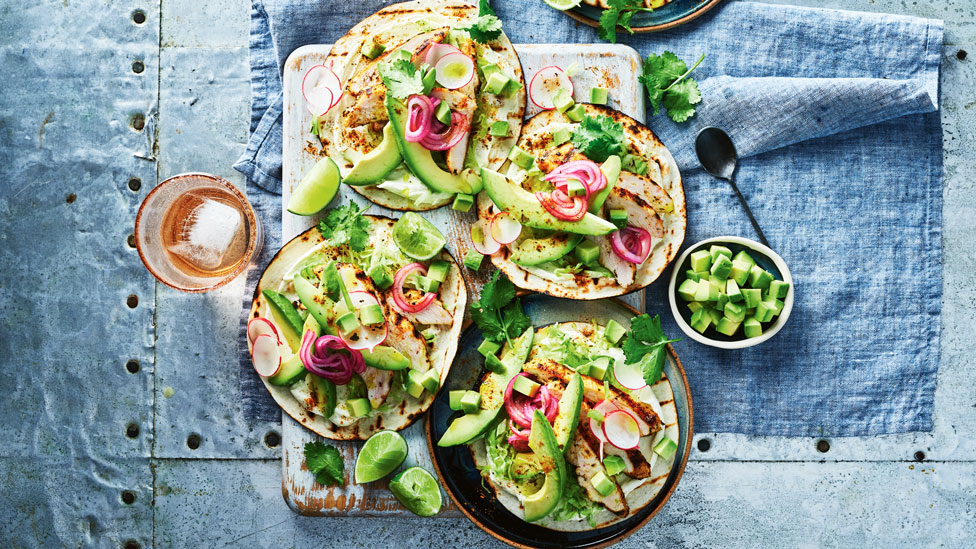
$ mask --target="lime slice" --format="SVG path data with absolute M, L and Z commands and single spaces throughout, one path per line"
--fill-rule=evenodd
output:
M 332 158 L 326 157 L 318 162 L 305 176 L 291 194 L 287 208 L 289 212 L 299 215 L 307 216 L 316 214 L 332 201 L 337 192 L 341 178 L 338 168 Z
M 390 483 L 389 487 L 399 502 L 412 512 L 421 517 L 429 517 L 438 513 L 442 505 L 442 498 L 439 486 L 435 478 L 426 470 L 416 465 L 400 473 Z
M 384 477 L 389 474 L 403 462 L 407 454 L 407 443 L 399 433 L 389 430 L 377 432 L 366 441 L 357 458 L 355 468 L 355 482 L 359 484 L 371 482 Z
M 582 0 L 544 0 L 546 4 L 558 10 L 562 11 L 573 8 L 579 6 L 582 2 Z
M 404 254 L 414 259 L 421 261 L 429 260 L 437 255 L 444 247 L 446 240 L 442 233 L 428 221 L 414 212 L 407 212 L 395 224 L 393 230 L 393 239 Z

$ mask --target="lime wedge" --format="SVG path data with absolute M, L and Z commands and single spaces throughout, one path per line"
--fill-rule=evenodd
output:
M 579 6 L 582 2 L 582 0 L 544 0 L 546 4 L 558 10 L 562 11 L 573 8 Z
M 318 162 L 305 176 L 291 194 L 287 208 L 289 212 L 299 215 L 307 216 L 316 214 L 332 201 L 337 192 L 341 177 L 337 166 L 331 158 L 325 157 Z
M 400 473 L 391 481 L 389 487 L 399 502 L 412 512 L 421 517 L 429 517 L 438 513 L 442 505 L 442 498 L 439 486 L 435 478 L 426 470 L 416 465 Z
M 446 240 L 442 233 L 428 221 L 414 212 L 407 212 L 395 224 L 393 230 L 393 239 L 404 254 L 414 259 L 421 261 L 429 260 L 437 255 L 444 247 Z
M 355 482 L 359 484 L 371 482 L 384 477 L 389 474 L 403 462 L 407 454 L 407 443 L 399 433 L 389 430 L 377 432 L 366 441 L 357 458 L 355 468 Z

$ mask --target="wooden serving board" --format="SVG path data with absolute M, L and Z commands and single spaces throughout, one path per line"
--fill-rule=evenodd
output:
M 283 414 L 282 492 L 288 505 L 298 514 L 320 516 L 415 516 L 397 502 L 389 490 L 385 479 L 366 485 L 353 484 L 353 467 L 361 442 L 325 441 L 339 448 L 347 465 L 345 487 L 327 488 L 318 484 L 305 466 L 303 450 L 305 444 L 319 437 L 288 416 Z M 553 64 L 565 68 L 575 62 L 582 68 L 581 73 L 573 78 L 576 101 L 589 102 L 589 89 L 598 86 L 609 88 L 609 105 L 639 120 L 645 119 L 643 92 L 637 78 L 642 62 L 638 53 L 628 46 L 603 44 L 528 44 L 516 46 L 526 81 L 538 70 Z M 284 204 L 305 173 L 318 161 L 321 147 L 316 138 L 309 133 L 312 117 L 305 106 L 301 91 L 302 78 L 308 68 L 323 63 L 330 50 L 331 45 L 308 45 L 293 52 L 285 64 L 283 87 L 283 178 L 282 199 Z M 450 252 L 460 260 L 470 246 L 469 225 L 477 219 L 474 210 L 463 215 L 445 207 L 422 214 L 446 235 Z M 409 448 L 408 457 L 399 470 L 418 464 L 433 472 L 421 421 L 402 431 Z M 287 241 L 317 223 L 318 218 L 293 215 L 283 208 L 282 241 Z M 484 266 L 477 276 L 465 268 L 470 302 L 475 300 L 492 269 Z M 341 204 L 352 201 L 366 206 L 365 198 L 343 185 L 336 203 Z M 644 308 L 643 290 L 621 298 L 641 312 Z M 438 516 L 445 517 L 463 516 L 445 494 L 445 507 Z M 372 204 L 370 212 L 397 218 L 399 213 Z M 540 110 L 528 101 L 526 116 L 534 115 Z

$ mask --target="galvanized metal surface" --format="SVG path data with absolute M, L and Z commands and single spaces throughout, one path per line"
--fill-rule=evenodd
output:
M 324 519 L 294 515 L 282 501 L 280 451 L 265 444 L 266 433 L 281 431 L 277 423 L 248 424 L 240 413 L 235 348 L 240 281 L 193 300 L 154 283 L 126 242 L 138 203 L 158 179 L 189 169 L 210 171 L 242 184 L 230 166 L 242 150 L 248 128 L 247 1 L 162 0 L 161 6 L 127 1 L 68 0 L 42 4 L 0 1 L 0 181 L 0 454 L 0 545 L 14 547 L 84 546 L 117 547 L 131 539 L 143 546 L 295 547 L 326 543 L 348 546 L 493 546 L 492 540 L 462 519 Z M 976 370 L 971 365 L 971 347 L 976 335 L 976 169 L 971 160 L 976 143 L 976 68 L 959 50 L 976 51 L 976 7 L 971 0 L 918 3 L 884 0 L 798 0 L 794 3 L 945 18 L 947 31 L 941 78 L 945 159 L 943 356 L 932 433 L 830 440 L 829 452 L 818 453 L 815 440 L 698 434 L 711 442 L 707 453 L 696 450 L 675 496 L 649 526 L 621 545 L 629 547 L 712 546 L 920 545 L 973 546 L 976 465 Z M 130 116 L 159 112 L 158 129 L 130 130 Z M 201 436 L 201 447 L 192 451 L 185 442 L 194 431 Z M 145 9 L 146 22 L 135 25 L 130 14 Z M 136 374 L 125 369 L 129 359 L 140 361 Z M 137 437 L 125 436 L 130 422 L 139 426 Z M 130 293 L 139 299 L 134 310 L 125 304 Z M 146 67 L 137 75 L 131 68 L 137 59 Z M 132 177 L 141 179 L 137 192 L 128 187 Z M 927 462 L 911 463 L 920 450 Z M 546 42 L 544 28 L 534 38 Z

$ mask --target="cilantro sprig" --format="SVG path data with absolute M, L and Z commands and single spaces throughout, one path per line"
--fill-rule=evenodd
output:
M 695 106 L 702 100 L 697 82 L 688 76 L 705 58 L 704 53 L 689 70 L 684 62 L 669 50 L 660 55 L 650 54 L 644 62 L 643 71 L 638 80 L 644 84 L 655 116 L 662 104 L 670 118 L 677 123 L 683 122 L 695 115 Z
M 499 271 L 495 271 L 490 281 L 483 287 L 480 299 L 470 304 L 470 310 L 473 320 L 481 330 L 485 338 L 500 343 L 507 341 L 511 347 L 511 338 L 516 337 L 532 325 L 531 321 L 522 308 L 520 299 L 516 298 L 516 290 L 511 281 L 504 277 L 499 278 Z
M 421 73 L 413 63 L 406 59 L 399 58 L 393 61 L 379 64 L 377 69 L 383 81 L 388 93 L 399 99 L 404 99 L 415 94 L 424 94 L 425 87 Z
M 647 314 L 643 314 L 634 318 L 631 324 L 631 330 L 622 346 L 626 359 L 627 364 L 639 363 L 646 383 L 652 385 L 660 379 L 667 353 L 666 344 L 678 341 L 678 339 L 667 339 L 661 327 L 659 314 L 651 317 Z
M 624 139 L 623 126 L 609 117 L 602 115 L 594 116 L 586 115 L 574 131 L 571 136 L 573 146 L 593 162 L 603 163 L 610 155 L 618 155 L 623 156 L 626 150 Z
M 599 23 L 599 34 L 600 38 L 612 43 L 616 43 L 617 26 L 631 34 L 635 33 L 629 24 L 633 16 L 642 11 L 653 11 L 653 8 L 647 8 L 643 6 L 643 0 L 607 0 L 608 7 L 602 12 Z
M 310 472 L 316 476 L 316 481 L 325 486 L 337 486 L 345 484 L 344 473 L 344 461 L 337 448 L 325 444 L 319 441 L 305 443 L 304 450 L 306 465 Z
M 479 16 L 471 26 L 459 29 L 468 32 L 472 39 L 481 43 L 487 43 L 497 39 L 501 35 L 502 27 L 502 23 L 490 6 L 489 0 L 479 0 Z
M 323 237 L 331 246 L 338 246 L 347 242 L 353 251 L 360 252 L 366 248 L 369 238 L 368 230 L 369 226 L 369 221 L 361 215 L 369 208 L 367 207 L 361 208 L 351 203 L 331 210 L 318 224 L 318 230 Z

